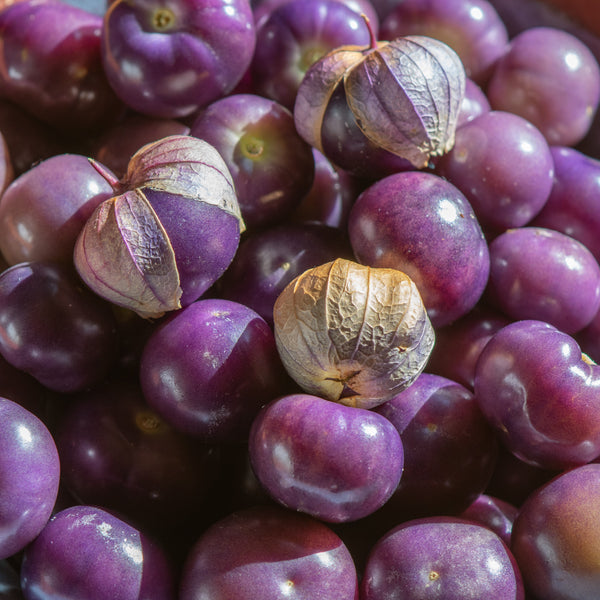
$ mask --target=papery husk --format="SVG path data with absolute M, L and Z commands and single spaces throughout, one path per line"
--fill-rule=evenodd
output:
M 77 240 L 74 252 L 74 262 L 80 276 L 89 287 L 106 300 L 130 309 L 145 318 L 158 318 L 166 312 L 180 308 L 181 290 L 174 252 L 168 237 L 156 214 L 141 190 L 132 190 L 105 201 L 98 206 L 87 222 Z
M 463 97 L 465 93 L 466 77 L 463 65 L 456 52 L 443 42 L 424 36 L 405 36 L 387 43 L 382 43 L 346 74 L 344 81 L 347 101 L 359 127 L 368 139 L 379 146 L 410 161 L 417 168 L 425 167 L 431 157 L 444 154 L 454 146 L 456 126 Z
M 157 318 L 168 312 L 181 308 L 182 289 L 175 254 L 168 234 L 146 196 L 148 190 L 164 192 L 165 198 L 181 197 L 181 201 L 206 203 L 219 208 L 237 219 L 241 233 L 245 229 L 232 177 L 226 164 L 216 149 L 205 141 L 188 135 L 172 135 L 146 145 L 136 152 L 130 161 L 126 175 L 119 184 L 119 189 L 126 190 L 101 204 L 83 227 L 75 246 L 74 262 L 79 275 L 93 291 L 108 301 L 132 310 L 144 318 Z
M 374 42 L 368 47 L 346 46 L 331 50 L 309 68 L 298 89 L 294 109 L 295 126 L 302 138 L 320 151 L 324 153 L 321 136 L 322 126 L 329 103 L 339 85 L 343 85 L 348 105 L 362 133 L 374 144 L 409 161 L 417 168 L 426 167 L 431 157 L 444 154 L 454 146 L 458 117 L 466 86 L 466 73 L 458 54 L 445 43 L 430 37 L 414 35 L 400 37 L 390 42 L 384 41 Z
M 238 201 L 233 179 L 225 162 L 217 150 L 208 142 L 190 135 L 172 135 L 146 145 L 139 149 L 132 157 L 129 163 L 125 179 L 127 188 L 147 188 L 185 197 L 217 206 L 238 219 L 241 232 L 245 230 L 245 226 Z
M 338 259 L 306 271 L 291 282 L 277 298 L 274 308 L 274 329 L 276 342 L 283 364 L 290 375 L 306 392 L 350 406 L 372 408 L 387 401 L 410 385 L 424 368 L 434 345 L 434 331 L 416 285 L 405 273 L 394 269 L 369 267 L 344 259 Z
M 328 53 L 314 63 L 307 71 L 300 85 L 301 92 L 297 93 L 293 112 L 296 129 L 303 139 L 322 153 L 324 152 L 321 139 L 321 132 L 323 119 L 331 98 L 337 87 L 342 83 L 347 71 L 363 60 L 365 48 L 356 46 L 344 46 Z

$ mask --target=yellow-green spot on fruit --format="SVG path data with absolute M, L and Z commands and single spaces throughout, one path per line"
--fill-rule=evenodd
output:
M 265 149 L 265 145 L 262 139 L 250 134 L 245 134 L 240 141 L 240 148 L 244 157 L 254 161 L 263 155 Z
M 166 8 L 159 8 L 154 12 L 153 17 L 153 25 L 155 30 L 159 32 L 167 31 L 173 27 L 176 21 L 174 13 L 170 9 Z
M 139 411 L 135 417 L 136 424 L 141 431 L 148 434 L 156 434 L 160 433 L 166 429 L 166 425 L 164 423 L 158 416 L 151 412 L 147 411 Z

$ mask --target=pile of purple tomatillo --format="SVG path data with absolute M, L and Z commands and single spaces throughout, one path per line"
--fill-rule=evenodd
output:
M 600 596 L 600 144 L 600 41 L 583 22 L 540 0 L 0 0 L 0 600 L 597 600 Z

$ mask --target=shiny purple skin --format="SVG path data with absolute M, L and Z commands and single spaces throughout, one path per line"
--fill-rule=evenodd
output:
M 203 110 L 193 122 L 190 133 L 214 146 L 223 158 L 233 179 L 242 216 L 248 230 L 271 225 L 283 221 L 299 204 L 309 191 L 314 179 L 315 163 L 311 147 L 297 133 L 292 114 L 289 110 L 277 102 L 255 94 L 234 94 L 213 102 Z
M 531 319 L 545 321 L 572 335 L 589 324 L 600 308 L 600 266 L 590 251 L 578 241 L 560 232 L 540 227 L 522 227 L 508 230 L 494 239 L 489 246 L 490 259 L 491 263 L 488 288 L 486 294 L 492 304 L 514 320 Z
M 248 0 L 134 0 L 117 0 L 109 6 L 104 18 L 101 48 L 103 64 L 110 84 L 127 106 L 141 113 L 156 117 L 173 118 L 188 116 L 198 109 L 229 93 L 241 79 L 250 64 L 256 43 L 256 36 L 252 11 Z
M 179 600 L 197 600 L 208 598 L 215 600 L 279 600 L 284 597 L 293 600 L 358 600 L 357 574 L 352 557 L 341 539 L 325 524 L 309 516 L 289 511 L 281 507 L 252 507 L 235 512 L 215 523 L 203 533 L 189 554 L 183 569 L 180 586 Z
M 448 326 L 437 329 L 435 344 L 426 367 L 427 372 L 439 375 L 457 382 L 472 390 L 474 378 L 475 366 L 482 349 L 494 333 L 512 321 L 505 315 L 482 304 L 478 304 L 465 315 Z
M 353 10 L 359 15 L 364 14 L 368 20 L 374 32 L 378 32 L 379 28 L 379 17 L 370 0 L 338 0 Z M 260 0 L 257 2 L 253 2 L 253 12 L 257 28 L 259 28 L 273 10 L 279 6 L 294 0 Z
M 370 34 L 364 19 L 344 3 L 337 0 L 293 0 L 275 8 L 257 31 L 256 49 L 251 65 L 252 82 L 256 93 L 277 101 L 292 111 L 297 91 L 304 74 L 313 63 L 327 52 L 343 45 L 355 45 L 367 47 L 370 43 Z
M 0 396 L 0 559 L 8 558 L 20 551 L 40 533 L 50 517 L 58 494 L 60 471 L 59 456 L 52 435 L 40 419 L 19 404 Z
M 501 499 L 485 494 L 481 494 L 458 516 L 465 519 L 472 520 L 491 529 L 510 547 L 512 530 L 517 515 L 519 511 L 517 507 Z
M 361 600 L 384 600 L 400 598 L 404 600 L 421 600 L 425 598 L 451 600 L 479 600 L 486 598 L 497 600 L 524 600 L 523 581 L 514 557 L 500 537 L 486 527 L 458 518 L 434 517 L 405 522 L 389 531 L 374 546 L 368 560 L 361 588 Z
M 290 216 L 289 220 L 296 223 L 312 223 L 325 225 L 346 231 L 349 212 L 355 200 L 364 187 L 362 181 L 348 172 L 336 166 L 319 151 L 313 147 L 313 156 L 315 164 L 315 173 L 312 186 L 306 195 Z
M 598 519 L 600 508 L 600 464 L 589 464 L 568 471 L 559 475 L 547 484 L 534 492 L 522 507 L 513 527 L 511 547 L 520 567 L 526 587 L 533 597 L 545 600 L 579 600 L 596 598 L 600 587 L 600 529 Z
M 498 331 L 486 344 L 476 365 L 474 391 L 482 411 L 506 447 L 522 460 L 545 469 L 566 469 L 591 461 L 600 454 L 600 418 L 598 389 L 600 385 L 600 367 L 583 356 L 577 343 L 572 337 L 545 322 L 534 320 L 522 320 L 510 324 Z
M 369 266 L 394 268 L 403 271 L 416 283 L 434 328 L 450 323 L 469 312 L 479 300 L 487 283 L 490 261 L 487 243 L 472 208 L 463 194 L 451 183 L 434 174 L 416 171 L 393 174 L 377 181 L 361 193 L 350 212 L 348 230 L 351 244 L 358 261 Z
M 82 390 L 97 383 L 106 376 L 113 363 L 117 346 L 115 319 L 110 306 L 87 289 L 75 276 L 70 268 L 59 263 L 41 262 L 31 262 L 14 265 L 0 274 L 0 352 L 7 362 L 31 375 L 45 386 L 54 391 L 68 393 Z
M 399 432 L 404 448 L 404 470 L 398 486 L 389 500 L 382 509 L 382 513 L 390 515 L 390 521 L 443 514 L 456 514 L 463 510 L 483 492 L 491 477 L 497 456 L 497 441 L 490 425 L 484 417 L 472 392 L 458 383 L 437 375 L 422 373 L 408 388 L 374 410 L 389 420 Z
M 0 13 L 0 96 L 15 103 L 65 135 L 80 137 L 85 133 L 96 132 L 115 120 L 122 112 L 123 106 L 108 83 L 102 64 L 100 53 L 100 36 L 103 17 L 57 0 L 21 0 Z
M 468 77 L 480 84 L 487 80 L 496 62 L 504 53 L 508 46 L 508 36 L 505 26 L 493 6 L 486 0 L 403 0 L 395 5 L 381 22 L 379 39 L 388 40 L 407 35 L 423 35 L 438 39 L 444 42 L 454 49 L 461 59 Z
M 273 309 L 276 299 L 290 282 L 305 271 L 340 257 L 351 259 L 352 253 L 347 237 L 341 230 L 317 224 L 295 224 L 291 223 L 260 230 L 244 238 L 230 266 L 218 283 L 218 292 L 221 297 L 239 302 L 246 305 L 254 310 L 271 325 L 273 325 Z
M 94 167 L 86 156 L 78 154 L 58 154 L 35 165 L 12 182 L 0 198 L 0 250 L 9 265 L 29 261 L 56 261 L 72 263 L 75 242 L 83 226 L 91 214 L 100 203 L 113 196 L 115 192 L 112 186 Z
M 590 128 L 600 97 L 600 68 L 594 56 L 586 45 L 573 35 L 565 31 L 547 27 L 534 27 L 519 34 L 511 41 L 509 49 L 497 62 L 486 89 L 492 109 L 516 113 L 528 120 L 539 129 L 551 145 L 571 146 L 581 141 Z
M 126 173 L 129 161 L 134 153 L 144 145 L 171 135 L 189 135 L 189 126 L 175 119 L 159 118 L 152 117 L 132 112 L 111 127 L 106 129 L 98 139 L 93 143 L 92 157 L 109 169 L 119 178 L 123 177 Z
M 7 100 L 0 98 L 0 131 L 8 146 L 15 178 L 42 160 L 67 152 L 67 142 L 57 137 L 56 132 L 47 124 L 36 118 L 23 108 Z
M 33 543 L 28 546 L 24 554 L 21 570 L 21 586 L 27 600 L 57 600 L 62 597 L 77 600 L 172 600 L 176 599 L 174 574 L 162 549 L 149 539 L 145 533 L 112 514 L 98 507 L 79 505 L 64 509 L 53 516 Z
M 66 408 L 57 425 L 55 439 L 61 462 L 63 484 L 79 503 L 97 505 L 114 510 L 158 535 L 171 535 L 200 521 L 200 516 L 213 490 L 219 464 L 219 453 L 216 447 L 201 443 L 176 431 L 161 419 L 146 403 L 138 384 L 133 380 L 117 380 L 77 396 Z
M 252 466 L 259 481 L 275 500 L 287 507 L 313 516 L 327 522 L 336 523 L 353 521 L 369 515 L 382 506 L 390 497 L 400 481 L 404 460 L 403 446 L 398 431 L 388 420 L 373 411 L 341 405 L 315 396 L 300 393 L 279 397 L 260 411 L 252 425 L 249 441 L 249 453 Z
M 483 89 L 470 78 L 466 78 L 465 85 L 465 93 L 462 102 L 457 121 L 457 128 L 479 116 L 490 111 L 491 107 Z
M 152 408 L 167 422 L 177 429 L 207 441 L 245 441 L 253 419 L 261 407 L 286 390 L 289 383 L 277 352 L 272 329 L 255 311 L 240 303 L 219 299 L 201 299 L 174 313 L 156 329 L 145 344 L 140 363 L 140 381 L 145 398 Z
M 167 192 L 144 189 L 144 194 L 157 215 L 161 224 L 165 231 L 173 248 L 182 291 L 180 302 L 184 308 L 202 296 L 223 274 L 235 256 L 240 240 L 240 224 L 238 218 L 217 206 L 204 202 L 197 202 Z
M 598 211 L 598 199 L 600 195 L 600 161 L 572 148 L 561 146 L 554 146 L 550 148 L 554 166 L 554 180 L 550 194 L 541 211 L 530 224 L 560 231 L 576 239 L 585 245 L 600 262 L 600 211 Z
M 455 185 L 465 194 L 484 229 L 502 231 L 507 228 L 524 226 L 541 210 L 548 199 L 553 184 L 554 166 L 551 152 L 546 139 L 536 127 L 518 115 L 502 111 L 488 111 L 457 129 L 454 147 L 437 162 L 437 172 Z

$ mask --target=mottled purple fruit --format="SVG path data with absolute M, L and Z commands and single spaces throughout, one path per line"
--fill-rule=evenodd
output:
M 114 122 L 123 110 L 123 106 L 108 82 L 101 58 L 101 42 L 102 16 L 57 0 L 23 0 L 9 5 L 0 16 L 0 37 L 2 41 L 0 55 L 0 96 L 14 103 L 53 128 L 55 134 L 80 137 L 84 134 L 101 131 L 103 127 Z
M 11 183 L 2 195 L 0 202 L 0 249 L 9 265 L 27 261 L 53 261 L 72 262 L 75 242 L 83 226 L 96 207 L 114 194 L 114 189 L 107 179 L 101 175 L 86 156 L 78 154 L 58 154 L 46 159 L 27 170 Z
M 512 531 L 515 519 L 519 511 L 517 507 L 504 500 L 485 494 L 480 494 L 459 516 L 466 519 L 472 520 L 488 527 L 502 538 L 505 543 L 510 547 Z
M 600 267 L 595 257 L 582 243 L 561 232 L 540 227 L 529 226 L 506 230 L 489 244 L 490 272 L 486 296 L 490 303 L 513 320 L 530 319 L 545 321 L 572 335 L 589 324 L 600 308 Z
M 388 419 L 397 429 L 402 440 L 404 451 L 404 467 L 401 480 L 393 494 L 381 510 L 382 514 L 390 517 L 392 524 L 395 517 L 405 519 L 444 514 L 456 514 L 467 507 L 485 488 L 492 474 L 497 455 L 497 440 L 491 427 L 484 416 L 472 392 L 461 384 L 434 374 L 422 373 L 408 388 L 374 410 Z
M 446 600 L 480 600 L 485 597 L 500 600 L 524 600 L 524 591 L 522 577 L 514 557 L 509 549 L 499 536 L 486 527 L 463 519 L 447 517 L 433 517 L 408 521 L 392 529 L 375 543 L 367 562 L 361 588 L 361 600 L 386 600 L 399 597 L 405 600 L 420 600 L 424 598 L 442 598 Z
M 45 386 L 57 392 L 73 392 L 82 390 L 99 382 L 107 375 L 113 363 L 117 347 L 116 321 L 109 305 L 86 288 L 66 264 L 36 261 L 19 263 L 2 272 L 0 276 L 0 353 L 11 365 L 28 373 Z
M 475 396 L 485 416 L 494 427 L 503 443 L 519 458 L 531 464 L 547 469 L 562 469 L 574 467 L 591 461 L 600 454 L 600 426 L 599 401 L 600 367 L 583 355 L 576 341 L 569 335 L 546 322 L 534 320 L 521 320 L 510 324 L 496 332 L 483 349 L 476 366 L 474 384 Z
M 301 600 L 315 600 L 320 597 L 329 600 L 359 600 L 356 568 L 349 551 L 340 538 L 325 524 L 309 516 L 276 507 L 253 507 L 235 512 L 215 523 L 203 533 L 189 553 L 183 569 L 180 586 L 180 600 L 197 600 L 204 597 L 213 600 L 278 600 L 283 597 Z
M 557 230 L 576 239 L 585 245 L 596 258 L 600 261 L 600 214 L 597 209 L 600 192 L 600 161 L 573 148 L 562 146 L 552 146 L 550 150 L 554 166 L 554 175 L 553 184 L 548 198 L 542 209 L 530 224 L 536 226 Z
M 148 406 L 136 381 L 117 379 L 79 395 L 65 408 L 56 427 L 55 438 L 61 461 L 63 483 L 75 499 L 80 503 L 97 505 L 116 511 L 152 532 L 172 532 L 198 522 L 214 485 L 219 465 L 219 452 L 216 447 L 199 441 L 174 430 Z
M 231 92 L 242 78 L 252 59 L 256 41 L 253 15 L 249 0 L 156 0 L 135 2 L 116 0 L 110 4 L 104 17 L 101 47 L 102 63 L 111 86 L 126 105 L 138 112 L 154 117 L 173 118 L 188 116 L 198 109 Z
M 252 465 L 258 479 L 272 497 L 286 507 L 311 515 L 327 522 L 347 522 L 367 516 L 379 508 L 388 500 L 400 481 L 404 460 L 404 453 L 399 433 L 389 421 L 377 413 L 364 409 L 345 406 L 319 397 L 306 394 L 291 394 L 275 400 L 258 414 L 252 426 L 249 442 L 249 452 Z
M 488 246 L 479 223 L 468 200 L 453 184 L 434 174 L 419 171 L 399 173 L 378 180 L 361 193 L 351 210 L 348 229 L 351 244 L 358 261 L 369 266 L 394 268 L 403 271 L 416 283 L 433 325 L 437 327 L 450 323 L 470 311 L 479 300 L 487 283 L 490 263 Z
M 29 600 L 41 600 L 65 598 L 72 600 L 113 600 L 117 598 L 124 600 L 172 600 L 176 599 L 174 574 L 163 550 L 142 531 L 102 508 L 83 505 L 77 505 L 62 510 L 54 515 L 35 540 L 25 551 L 21 568 L 21 584 L 25 597 Z
M 298 205 L 310 189 L 314 178 L 315 163 L 311 147 L 297 134 L 292 113 L 280 103 L 255 94 L 233 94 L 212 103 L 199 113 L 191 127 L 190 133 L 214 146 L 223 158 L 233 179 L 242 216 L 248 229 L 267 226 L 283 221 Z
M 258 313 L 243 304 L 227 300 L 206 298 L 199 300 L 174 313 L 153 332 L 143 349 L 140 365 L 140 381 L 145 398 L 152 408 L 168 423 L 178 430 L 208 441 L 245 441 L 252 422 L 261 407 L 286 390 L 289 383 L 277 352 L 272 329 Z
M 572 34 L 559 28 L 538 26 L 530 28 L 513 37 L 507 50 L 497 61 L 487 86 L 487 93 L 492 109 L 512 112 L 525 118 L 539 129 L 551 145 L 572 146 L 579 142 L 589 130 L 600 99 L 600 68 L 596 59 L 585 43 Z
M 467 76 L 480 83 L 484 83 L 491 73 L 496 62 L 504 53 L 508 46 L 508 34 L 503 22 L 491 3 L 486 0 L 405 0 L 395 3 L 380 24 L 380 39 L 393 39 L 400 36 L 413 35 L 425 35 L 441 40 L 453 48 L 459 55 L 464 65 Z
M 488 111 L 457 129 L 454 147 L 438 161 L 437 171 L 460 189 L 470 202 L 483 228 L 500 231 L 510 227 L 519 227 L 525 225 L 539 213 L 548 199 L 553 184 L 554 164 L 548 143 L 540 131 L 532 124 L 520 116 L 505 111 Z
M 600 524 L 598 518 L 600 510 L 600 464 L 587 464 L 563 473 L 532 493 L 522 507 L 514 523 L 511 546 L 520 568 L 526 587 L 533 597 L 545 600 L 585 600 L 595 598 L 600 588 Z

